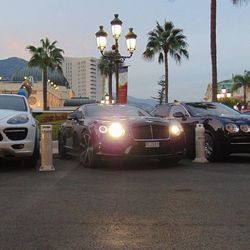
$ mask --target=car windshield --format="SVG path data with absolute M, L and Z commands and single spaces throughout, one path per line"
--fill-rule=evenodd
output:
M 214 116 L 218 116 L 237 115 L 242 115 L 239 112 L 223 104 L 219 103 L 186 103 L 186 105 L 190 112 L 192 116 L 205 116 L 209 115 Z
M 27 111 L 27 107 L 26 102 L 25 102 L 23 97 L 15 96 L 0 95 L 0 109 L 5 109 L 19 111 Z
M 91 117 L 109 117 L 113 116 L 114 117 L 130 117 L 147 116 L 151 116 L 151 115 L 142 109 L 137 107 L 126 105 L 88 105 L 90 106 L 86 106 L 86 116 Z

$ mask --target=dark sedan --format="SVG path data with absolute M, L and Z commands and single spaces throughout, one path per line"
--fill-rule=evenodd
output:
M 205 128 L 205 146 L 206 158 L 211 161 L 222 159 L 227 155 L 233 153 L 250 153 L 250 117 L 239 112 L 221 103 L 205 102 L 176 102 L 157 106 L 151 113 L 156 117 L 174 117 L 179 119 L 185 131 L 187 144 L 187 155 L 191 158 L 195 156 L 195 127 L 197 123 L 203 123 Z
M 67 154 L 79 155 L 81 164 L 85 167 L 95 167 L 100 160 L 105 159 L 112 159 L 119 158 L 123 159 L 138 158 L 155 158 L 169 162 L 177 162 L 182 158 L 185 152 L 185 137 L 183 129 L 179 122 L 175 119 L 164 119 L 154 117 L 142 109 L 134 106 L 126 105 L 87 104 L 80 107 L 69 115 L 65 123 L 63 123 L 59 131 L 59 156 L 64 159 Z

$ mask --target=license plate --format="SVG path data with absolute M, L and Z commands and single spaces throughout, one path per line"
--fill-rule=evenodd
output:
M 155 141 L 151 142 L 145 142 L 145 147 L 148 148 L 159 148 L 160 146 L 160 145 L 159 141 Z

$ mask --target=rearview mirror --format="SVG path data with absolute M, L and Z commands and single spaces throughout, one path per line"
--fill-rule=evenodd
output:
M 72 113 L 68 115 L 67 118 L 69 120 L 77 120 L 77 117 L 75 113 Z
M 175 112 L 173 115 L 173 117 L 177 118 L 181 118 L 184 119 L 185 117 L 185 115 L 181 112 Z

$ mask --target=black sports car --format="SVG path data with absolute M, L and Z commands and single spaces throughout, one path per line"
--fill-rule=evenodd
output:
M 166 160 L 166 163 L 179 161 L 183 156 L 185 152 L 185 138 L 183 129 L 179 122 L 175 119 L 164 119 L 154 117 L 142 109 L 134 106 L 126 105 L 87 104 L 80 107 L 72 113 L 68 115 L 68 119 L 61 126 L 59 133 L 59 155 L 62 159 L 68 154 L 79 155 L 81 164 L 86 167 L 95 167 L 98 162 L 102 159 L 127 158 L 157 158 L 162 160 Z
M 151 113 L 156 117 L 173 117 L 178 118 L 185 132 L 187 145 L 186 144 L 187 154 L 191 158 L 195 156 L 195 127 L 197 123 L 203 123 L 205 128 L 205 148 L 206 158 L 211 161 L 222 159 L 227 155 L 231 153 L 250 153 L 250 117 L 239 112 L 221 103 L 209 102 L 176 102 L 157 106 Z

